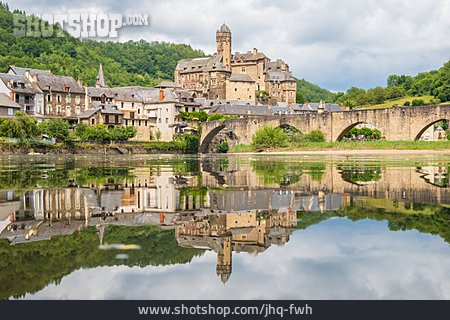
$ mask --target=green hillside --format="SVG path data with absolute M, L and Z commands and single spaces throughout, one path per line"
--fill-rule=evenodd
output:
M 302 100 L 312 102 L 318 102 L 323 99 L 325 102 L 333 102 L 335 98 L 335 94 L 332 92 L 319 86 L 309 82 L 304 79 L 296 79 L 297 87 L 297 102 L 302 104 Z
M 123 43 L 117 42 L 101 42 L 90 40 L 79 40 L 66 33 L 64 37 L 35 38 L 31 37 L 17 37 L 13 35 L 13 13 L 9 11 L 6 4 L 0 2 L 0 72 L 5 72 L 9 65 L 24 66 L 43 69 L 50 69 L 53 73 L 70 75 L 76 79 L 79 78 L 91 85 L 95 84 L 99 63 L 103 64 L 105 74 L 111 86 L 130 85 L 155 85 L 162 79 L 172 79 L 174 70 L 178 60 L 185 58 L 192 58 L 205 56 L 202 51 L 192 49 L 189 45 L 181 44 L 173 44 L 161 42 L 131 41 Z

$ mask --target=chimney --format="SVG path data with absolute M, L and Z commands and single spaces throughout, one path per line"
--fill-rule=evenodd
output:
M 77 84 L 80 86 L 83 86 L 82 81 L 79 77 L 77 80 Z
M 14 93 L 12 90 L 10 93 L 10 100 L 14 101 Z
M 254 54 L 258 53 L 258 52 L 257 48 L 253 48 L 252 53 Z
M 159 93 L 159 102 L 163 102 L 165 97 L 164 94 L 164 90 L 160 90 Z

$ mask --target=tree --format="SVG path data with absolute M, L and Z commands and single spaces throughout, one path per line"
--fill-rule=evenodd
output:
M 23 112 L 17 112 L 14 117 L 7 119 L 3 120 L 0 125 L 0 135 L 6 137 L 19 139 L 21 144 L 29 145 L 29 139 L 37 137 L 39 135 L 39 131 L 36 118 L 30 116 Z
M 296 103 L 299 104 L 303 104 L 305 103 L 305 99 L 301 92 L 296 92 Z
M 69 135 L 69 126 L 68 122 L 61 119 L 51 119 L 47 121 L 43 121 L 39 123 L 38 127 L 41 133 L 46 135 L 51 138 L 55 138 L 58 141 L 65 141 L 68 139 Z
M 159 141 L 161 138 L 162 133 L 158 128 L 155 133 L 157 141 Z
M 274 128 L 270 126 L 265 126 L 260 129 L 256 131 L 252 138 L 252 144 L 256 149 L 261 150 L 269 148 L 283 147 L 287 145 L 288 137 L 282 128 Z

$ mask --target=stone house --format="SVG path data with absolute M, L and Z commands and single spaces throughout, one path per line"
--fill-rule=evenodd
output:
M 118 125 L 122 125 L 123 123 L 124 113 L 118 109 L 116 104 L 110 103 L 93 102 L 90 108 L 78 117 L 78 123 L 82 123 L 90 125 L 104 124 L 110 129 Z
M 68 76 L 60 76 L 52 74 L 50 70 L 42 70 L 27 68 L 22 68 L 10 66 L 7 72 L 10 75 L 23 76 L 31 83 L 38 86 L 42 92 L 43 98 L 43 107 L 40 113 L 44 119 L 55 118 L 63 118 L 72 124 L 76 124 L 78 116 L 82 114 L 86 109 L 85 98 L 85 91 L 81 83 Z
M 238 73 L 232 73 L 230 77 L 226 81 L 226 93 L 227 99 L 240 101 L 244 97 L 246 101 L 250 101 L 252 104 L 256 104 L 256 97 L 255 99 L 256 89 L 255 82 L 248 74 Z
M 21 106 L 4 93 L 0 93 L 0 118 L 5 118 L 14 116 L 14 114 L 22 109 L 22 106 Z
M 3 73 L 0 76 L 0 93 L 7 95 L 9 99 L 14 101 L 21 106 L 21 111 L 23 111 L 30 115 L 39 116 L 43 116 L 43 94 L 39 87 L 35 83 L 31 83 L 24 75 L 19 75 Z

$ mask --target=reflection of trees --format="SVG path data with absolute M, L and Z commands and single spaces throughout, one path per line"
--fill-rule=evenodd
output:
M 349 164 L 337 165 L 337 169 L 341 172 L 342 179 L 345 181 L 356 184 L 364 184 L 370 182 L 375 182 L 381 179 L 381 165 L 371 165 Z
M 388 221 L 388 226 L 390 230 L 394 231 L 415 229 L 422 233 L 426 233 L 438 235 L 450 244 L 450 208 L 423 205 L 421 209 L 418 204 L 413 204 L 416 210 L 422 209 L 423 212 L 426 207 L 434 211 L 432 214 L 420 214 L 414 213 L 414 207 L 409 214 L 389 211 L 383 208 L 376 208 L 353 203 L 342 209 L 336 211 L 318 212 L 307 213 L 302 211 L 298 211 L 298 222 L 297 227 L 300 229 L 305 229 L 310 226 L 314 225 L 333 217 L 346 217 L 353 221 L 368 219 L 379 221 Z
M 325 167 L 325 163 L 321 162 L 296 162 L 274 161 L 264 159 L 256 160 L 251 163 L 252 168 L 260 179 L 263 185 L 270 185 L 275 184 L 283 186 L 284 185 L 289 185 L 297 183 L 300 179 L 302 174 L 310 174 L 313 180 L 320 181 L 324 175 Z
M 89 228 L 81 232 L 66 236 L 55 237 L 47 241 L 38 241 L 14 246 L 10 246 L 6 241 L 0 241 L 0 267 L 2 271 L 0 275 L 0 299 L 6 299 L 11 296 L 19 297 L 29 292 L 36 292 L 52 282 L 59 282 L 63 277 L 80 268 L 92 268 L 100 266 L 124 265 L 131 266 L 163 265 L 187 263 L 196 255 L 202 254 L 203 250 L 180 248 L 176 242 L 173 230 L 162 230 L 154 226 L 131 227 L 115 226 L 110 226 L 105 230 L 104 243 L 138 244 L 142 250 L 130 251 L 125 252 L 130 257 L 126 260 L 119 260 L 115 258 L 119 250 L 98 250 L 99 240 L 95 228 Z

